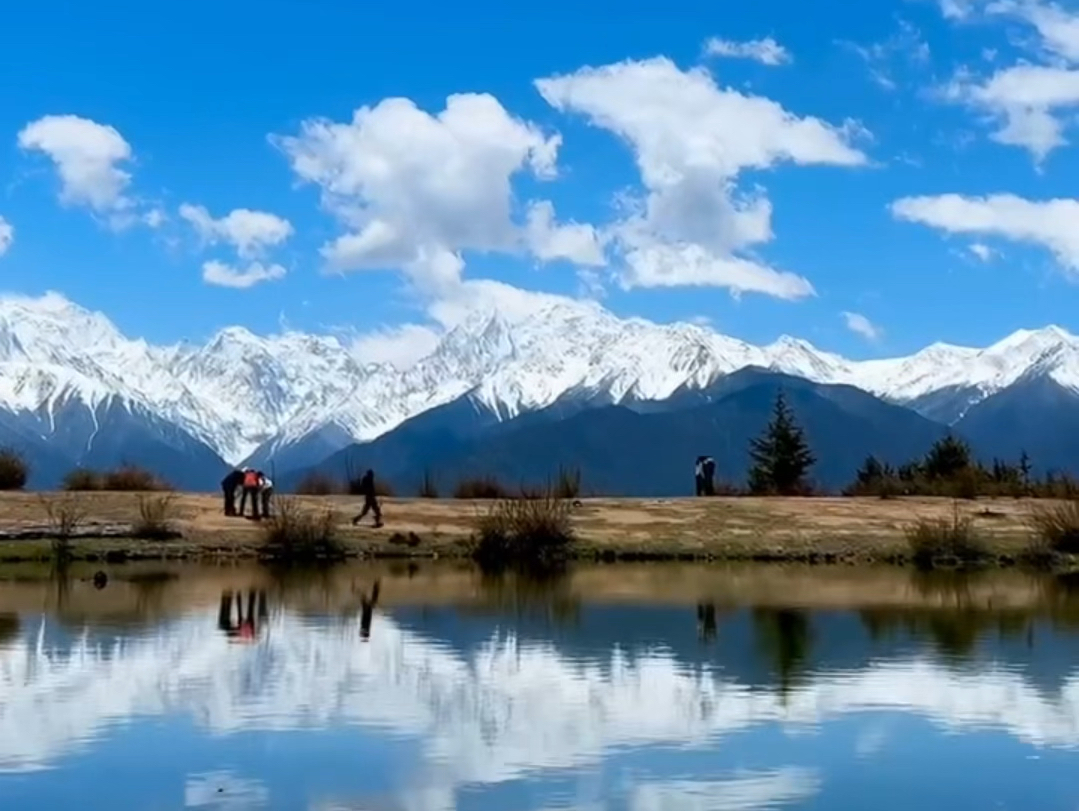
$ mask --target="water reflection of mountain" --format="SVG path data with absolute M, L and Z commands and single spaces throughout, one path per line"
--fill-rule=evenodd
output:
M 783 669 L 793 678 L 802 672 L 859 670 L 872 661 L 904 659 L 925 653 L 951 668 L 997 665 L 1017 672 L 1043 691 L 1058 692 L 1079 664 L 1079 634 L 1069 634 L 1059 620 L 1028 614 L 936 610 L 792 612 L 796 621 L 784 624 L 783 612 L 772 609 L 737 609 L 717 614 L 716 641 L 703 645 L 698 633 L 695 614 L 684 607 L 581 606 L 572 624 L 552 623 L 547 616 L 523 613 L 501 627 L 512 628 L 520 644 L 552 645 L 562 656 L 579 661 L 604 662 L 616 648 L 633 657 L 664 651 L 687 668 L 708 667 L 752 687 L 773 688 Z M 490 640 L 492 618 L 459 612 L 398 608 L 391 614 L 404 628 L 448 646 L 464 658 L 474 657 Z M 783 667 L 784 650 L 791 661 Z

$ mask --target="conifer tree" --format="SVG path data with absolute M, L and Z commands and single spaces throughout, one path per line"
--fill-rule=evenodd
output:
M 795 495 L 804 494 L 808 488 L 805 477 L 816 460 L 808 446 L 802 429 L 797 423 L 781 390 L 777 395 L 771 420 L 760 437 L 751 441 L 750 454 L 752 461 L 748 484 L 751 492 L 757 494 Z

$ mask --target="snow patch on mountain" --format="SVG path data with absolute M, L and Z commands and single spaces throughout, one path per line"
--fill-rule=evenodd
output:
M 622 319 L 592 302 L 556 301 L 513 320 L 502 313 L 478 313 L 447 333 L 432 352 L 407 368 L 366 362 L 335 337 L 294 332 L 260 337 L 241 327 L 224 328 L 203 345 L 153 346 L 126 338 L 104 315 L 83 309 L 55 293 L 38 298 L 0 298 L 0 407 L 18 413 L 51 414 L 74 400 L 92 409 L 112 397 L 129 408 L 143 409 L 191 433 L 230 462 L 239 462 L 256 450 L 286 446 L 331 425 L 357 440 L 371 440 L 418 414 L 471 393 L 476 400 L 507 418 L 552 404 L 568 392 L 585 393 L 614 403 L 665 399 L 681 388 L 700 389 L 741 368 L 757 366 L 823 383 L 846 383 L 901 404 L 952 388 L 973 391 L 972 402 L 990 395 L 1029 375 L 1046 375 L 1065 386 L 1079 391 L 1079 339 L 1059 327 L 1018 331 L 985 350 L 937 343 L 909 357 L 853 362 L 789 336 L 761 348 L 690 323 L 659 325 L 638 318 Z

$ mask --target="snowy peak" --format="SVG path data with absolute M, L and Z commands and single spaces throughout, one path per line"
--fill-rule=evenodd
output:
M 1079 391 L 1079 339 L 1058 326 L 1018 331 L 983 350 L 937 343 L 909 357 L 853 362 L 788 335 L 762 348 L 690 323 L 658 325 L 639 318 L 621 319 L 593 302 L 552 301 L 527 313 L 477 312 L 446 333 L 431 353 L 405 369 L 363 362 L 337 337 L 292 331 L 262 337 L 239 325 L 220 330 L 204 344 L 157 347 L 125 337 L 104 315 L 87 310 L 52 292 L 39 298 L 0 298 L 0 407 L 16 413 L 52 414 L 63 404 L 79 402 L 91 408 L 109 398 L 145 411 L 194 435 L 231 463 L 241 461 L 260 447 L 280 447 L 319 433 L 370 440 L 412 417 L 468 393 L 506 418 L 551 404 L 568 393 L 584 393 L 612 403 L 667 399 L 678 390 L 706 388 L 725 375 L 752 365 L 824 383 L 847 383 L 901 404 L 950 389 L 964 392 L 964 402 L 974 402 L 1027 377 L 1043 375 Z

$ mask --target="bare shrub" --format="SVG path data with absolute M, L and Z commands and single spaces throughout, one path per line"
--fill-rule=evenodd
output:
M 88 511 L 84 499 L 76 493 L 65 493 L 61 495 L 47 496 L 43 495 L 38 498 L 46 517 L 53 555 L 58 560 L 65 561 L 71 556 L 71 538 L 85 521 Z
M 296 487 L 296 494 L 308 496 L 323 496 L 340 495 L 346 493 L 346 487 L 337 479 L 327 474 L 313 471 L 303 477 Z
M 66 491 L 97 491 L 103 489 L 103 480 L 101 474 L 96 471 L 85 468 L 75 468 L 66 474 L 62 483 L 62 489 Z
M 151 471 L 133 464 L 123 464 L 118 467 L 105 473 L 102 478 L 102 489 L 108 491 L 139 492 L 151 492 L 172 490 L 171 486 Z
M 418 497 L 426 499 L 435 499 L 439 498 L 439 494 L 436 482 L 430 470 L 425 470 L 423 479 L 418 492 Z
M 459 481 L 454 490 L 453 495 L 454 499 L 471 500 L 489 500 L 509 498 L 510 491 L 493 476 L 483 476 L 463 479 Z
M 0 490 L 7 491 L 20 490 L 24 488 L 27 482 L 30 470 L 29 465 L 20 453 L 10 448 L 2 448 L 0 452 Z

